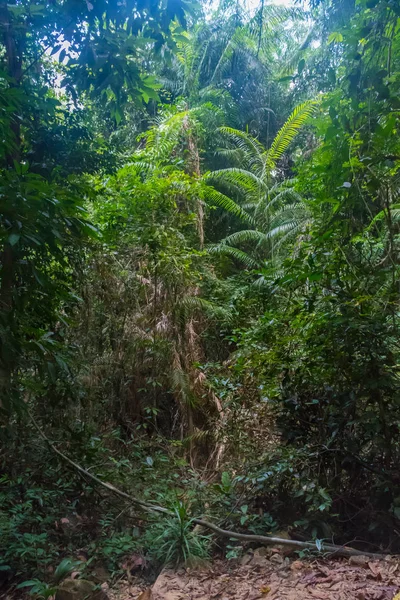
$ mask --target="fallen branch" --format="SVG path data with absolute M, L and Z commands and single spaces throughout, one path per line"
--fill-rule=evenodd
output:
M 193 522 L 211 530 L 221 537 L 236 539 L 248 542 L 257 542 L 264 545 L 275 545 L 286 546 L 292 548 L 302 549 L 319 550 L 314 542 L 303 542 L 295 540 L 273 537 L 251 534 L 245 534 L 223 529 L 209 522 L 199 519 L 193 519 Z M 356 556 L 365 556 L 377 559 L 383 559 L 385 555 L 376 553 L 372 553 L 361 551 L 348 547 L 322 543 L 321 546 L 321 552 L 345 557 Z
M 28 413 L 32 423 L 42 438 L 57 455 L 79 472 L 115 494 L 148 512 L 154 512 L 174 516 L 173 512 L 164 507 L 144 502 L 117 488 L 111 484 L 103 481 L 72 460 L 58 449 L 48 438 L 42 430 L 30 412 L 29 410 Z M 312 542 L 305 542 L 261 535 L 239 533 L 229 530 L 225 530 L 210 522 L 196 518 L 191 521 L 196 524 L 212 531 L 221 537 L 235 539 L 247 542 L 256 542 L 265 545 L 278 545 L 305 550 L 306 549 L 317 550 L 316 544 Z M 385 558 L 383 554 L 364 552 L 350 547 L 324 543 L 321 546 L 321 552 L 346 557 L 361 555 L 377 559 Z

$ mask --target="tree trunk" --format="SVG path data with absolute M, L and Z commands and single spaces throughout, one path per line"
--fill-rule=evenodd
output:
M 7 6 L 7 2 L 2 1 L 0 5 L 0 23 L 6 55 L 7 73 L 10 78 L 10 86 L 19 87 L 22 77 L 22 53 L 25 37 L 24 31 L 20 29 L 19 38 L 13 26 L 12 18 Z M 12 335 L 13 311 L 13 294 L 15 286 L 14 272 L 15 268 L 15 258 L 13 248 L 9 242 L 5 241 L 1 254 L 0 310 L 3 326 L 8 331 L 8 335 Z M 9 345 L 4 345 L 4 339 L 1 343 L 0 362 L 0 408 L 4 403 L 4 398 L 9 395 L 12 381 L 13 363 Z M 21 142 L 19 115 L 11 115 L 11 130 L 13 134 L 12 146 L 10 147 L 6 156 L 6 164 L 12 169 L 15 161 L 19 162 Z
M 200 165 L 200 158 L 197 144 L 193 134 L 188 116 L 186 115 L 183 126 L 187 133 L 189 155 L 188 170 L 190 175 L 200 178 L 201 174 Z M 198 197 L 197 212 L 197 227 L 199 238 L 200 248 L 203 249 L 204 245 L 204 214 L 203 201 Z

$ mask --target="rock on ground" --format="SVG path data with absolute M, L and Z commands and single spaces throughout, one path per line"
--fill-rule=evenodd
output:
M 64 580 L 57 589 L 55 600 L 108 600 L 108 597 L 104 590 L 100 589 L 92 582 L 82 579 L 69 579 Z

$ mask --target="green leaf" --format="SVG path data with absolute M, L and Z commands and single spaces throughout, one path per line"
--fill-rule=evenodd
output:
M 300 60 L 298 64 L 298 74 L 300 75 L 304 69 L 306 62 L 304 58 Z
M 323 277 L 323 273 L 321 272 L 315 272 L 308 275 L 308 280 L 311 281 L 318 281 L 322 279 Z
M 38 581 L 40 580 L 27 580 L 23 582 L 19 584 L 18 584 L 16 589 L 23 589 L 23 588 L 35 586 L 42 582 Z
M 53 362 L 48 361 L 47 366 L 50 377 L 52 382 L 55 383 L 57 378 L 56 377 L 56 370 Z
M 148 103 L 150 99 L 157 101 L 159 100 L 159 96 L 155 89 L 152 88 L 147 86 L 143 86 L 141 91 L 145 102 Z
M 221 476 L 221 482 L 224 488 L 230 488 L 232 483 L 230 475 L 228 472 L 224 471 Z
M 9 235 L 8 242 L 11 246 L 14 246 L 19 240 L 21 236 L 19 235 L 21 234 L 13 233 Z
M 123 116 L 123 115 L 120 109 L 118 108 L 116 108 L 113 114 L 115 120 L 117 125 L 118 126 L 122 120 Z
M 67 558 L 62 560 L 55 570 L 54 575 L 55 582 L 58 583 L 73 571 L 77 569 L 82 562 L 74 560 Z
M 44 277 L 42 273 L 34 266 L 32 266 L 32 270 L 35 278 L 37 282 L 38 282 L 40 286 L 45 287 L 46 282 Z
M 339 43 L 343 42 L 343 35 L 339 32 L 333 32 L 329 35 L 328 40 L 328 45 L 332 44 L 333 43 Z

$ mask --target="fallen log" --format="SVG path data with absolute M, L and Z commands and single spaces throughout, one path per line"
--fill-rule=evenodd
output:
M 174 516 L 173 512 L 164 507 L 145 502 L 140 500 L 107 482 L 103 481 L 91 473 L 60 451 L 49 439 L 38 424 L 28 409 L 28 414 L 32 423 L 42 438 L 55 453 L 80 473 L 116 495 L 127 500 L 132 504 L 135 505 L 148 512 L 159 513 L 170 516 Z M 212 531 L 220 537 L 240 540 L 246 542 L 256 542 L 263 545 L 279 545 L 301 550 L 307 549 L 312 550 L 319 550 L 315 543 L 253 534 L 245 534 L 223 529 L 214 524 L 202 519 L 194 518 L 192 522 Z M 383 559 L 386 555 L 378 553 L 372 553 L 358 550 L 350 547 L 331 544 L 321 543 L 320 552 L 343 557 L 360 556 L 366 556 L 375 559 Z

